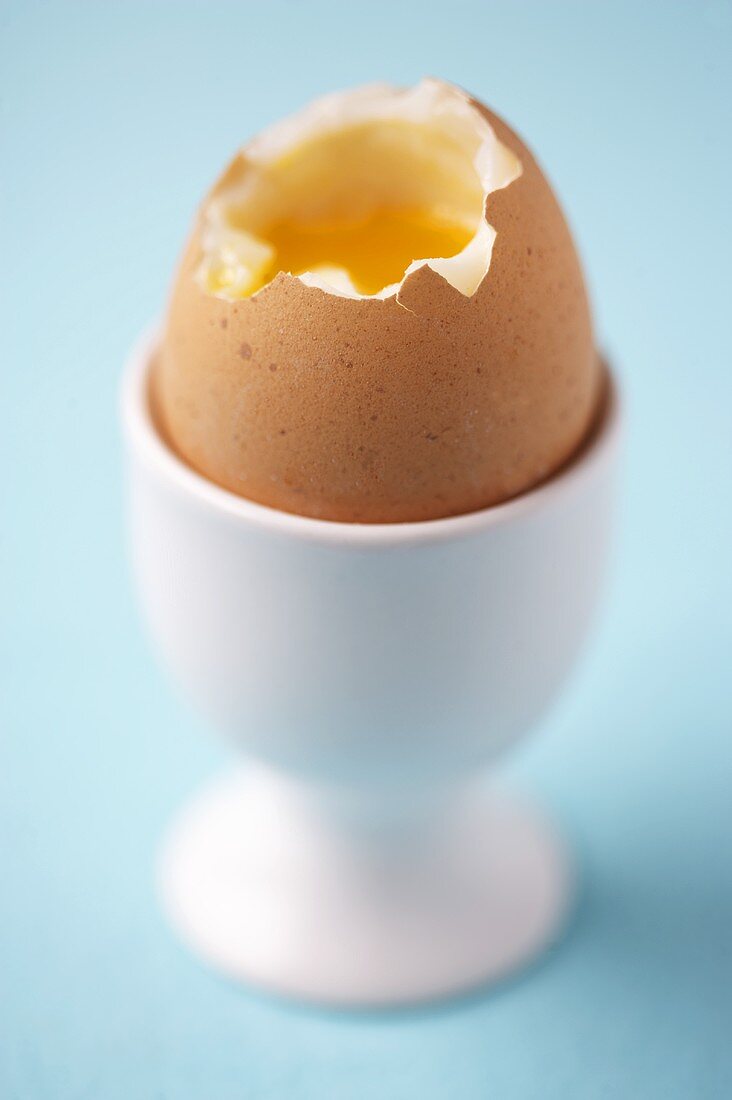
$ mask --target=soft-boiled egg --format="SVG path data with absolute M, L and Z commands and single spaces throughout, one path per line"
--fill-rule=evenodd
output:
M 180 456 L 200 473 L 232 492 L 277 509 L 333 520 L 368 523 L 425 520 L 488 507 L 528 489 L 558 469 L 581 446 L 597 413 L 602 383 L 583 275 L 566 221 L 547 181 L 523 142 L 496 115 L 452 85 L 431 78 L 408 90 L 379 84 L 327 96 L 261 134 L 241 150 L 203 201 L 177 275 L 153 377 L 153 406 L 161 431 Z

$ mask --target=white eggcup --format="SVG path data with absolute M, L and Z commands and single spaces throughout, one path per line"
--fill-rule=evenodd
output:
M 186 696 L 241 755 L 240 766 L 210 785 L 183 810 L 165 842 L 160 861 L 160 890 L 169 919 L 193 951 L 227 975 L 279 992 L 333 1004 L 388 1005 L 438 997 L 503 978 L 557 938 L 572 889 L 564 848 L 543 818 L 529 807 L 494 794 L 484 777 L 496 758 L 539 722 L 573 667 L 595 612 L 611 526 L 618 415 L 612 379 L 600 425 L 579 456 L 549 481 L 509 502 L 470 514 L 426 522 L 364 525 L 325 521 L 279 512 L 235 496 L 198 475 L 176 456 L 157 432 L 147 394 L 155 337 L 144 340 L 130 357 L 123 388 L 132 562 L 142 607 L 156 649 Z

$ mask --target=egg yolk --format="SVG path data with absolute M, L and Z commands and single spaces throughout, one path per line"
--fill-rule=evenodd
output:
M 426 264 L 462 293 L 471 296 L 486 273 L 494 235 L 483 217 L 486 188 L 480 172 L 487 173 L 491 191 L 503 186 L 520 171 L 516 159 L 497 143 L 487 124 L 458 97 L 452 115 L 444 103 L 433 105 L 433 116 L 422 105 L 419 121 L 382 115 L 384 89 L 376 89 L 376 116 L 360 118 L 365 106 L 360 97 L 353 108 L 356 121 L 351 122 L 345 109 L 334 114 L 333 104 L 306 124 L 301 120 L 290 123 L 287 140 L 282 134 L 266 135 L 232 162 L 205 209 L 201 232 L 202 255 L 196 278 L 206 292 L 232 301 L 252 296 L 284 272 L 323 290 L 354 297 L 393 296 L 412 265 Z
M 359 293 L 369 295 L 377 293 L 385 286 L 401 281 L 407 268 L 413 261 L 435 257 L 451 257 L 461 251 L 473 235 L 473 231 L 463 225 L 436 220 L 434 213 L 415 210 L 382 210 L 374 212 L 367 220 L 354 224 L 332 223 L 300 224 L 290 221 L 283 221 L 269 228 L 266 237 L 275 252 L 274 262 L 260 275 L 260 286 L 264 285 L 280 270 L 296 275 L 309 271 L 328 273 L 334 268 L 343 270 Z

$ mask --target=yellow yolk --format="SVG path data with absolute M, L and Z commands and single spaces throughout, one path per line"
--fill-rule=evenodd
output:
M 412 91 L 380 85 L 333 97 L 267 131 L 241 150 L 214 188 L 201 214 L 201 258 L 194 278 L 205 293 L 230 301 L 249 298 L 285 272 L 322 291 L 356 298 L 395 296 L 408 271 L 426 264 L 465 297 L 472 296 L 488 270 L 495 233 L 484 218 L 485 196 L 508 185 L 522 170 L 517 158 L 498 142 L 490 126 L 461 92 L 428 80 Z
M 269 228 L 266 238 L 275 250 L 274 269 L 266 273 L 265 282 L 279 269 L 297 275 L 323 267 L 339 267 L 345 269 L 358 293 L 369 295 L 374 294 L 389 285 L 401 281 L 407 268 L 413 261 L 437 257 L 449 257 L 459 253 L 472 237 L 473 231 L 465 226 L 439 221 L 429 212 L 395 210 L 379 210 L 367 220 L 352 224 L 297 224 L 293 222 L 283 222 Z
M 210 276 L 209 289 L 215 291 L 227 286 L 239 297 L 248 297 L 267 284 L 281 270 L 297 276 L 306 272 L 319 272 L 329 281 L 350 283 L 359 294 L 371 295 L 401 280 L 412 261 L 457 255 L 472 238 L 474 230 L 464 225 L 439 218 L 432 211 L 383 209 L 358 222 L 346 223 L 341 221 L 308 223 L 284 220 L 268 228 L 259 240 L 249 237 L 246 244 L 248 265 L 252 278 L 243 283 L 238 282 L 236 267 L 225 264 Z M 260 250 L 257 257 L 249 254 L 256 245 Z

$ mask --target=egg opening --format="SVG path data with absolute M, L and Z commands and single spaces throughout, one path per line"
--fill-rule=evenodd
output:
M 376 85 L 327 96 L 269 129 L 243 149 L 211 194 L 202 212 L 202 256 L 196 279 L 206 294 L 228 300 L 249 298 L 265 287 L 281 272 L 328 293 L 355 298 L 386 298 L 397 295 L 406 276 L 426 264 L 466 297 L 474 294 L 488 270 L 496 233 L 484 216 L 486 196 L 507 186 L 522 173 L 517 156 L 498 141 L 490 124 L 459 88 L 428 79 L 410 90 Z

